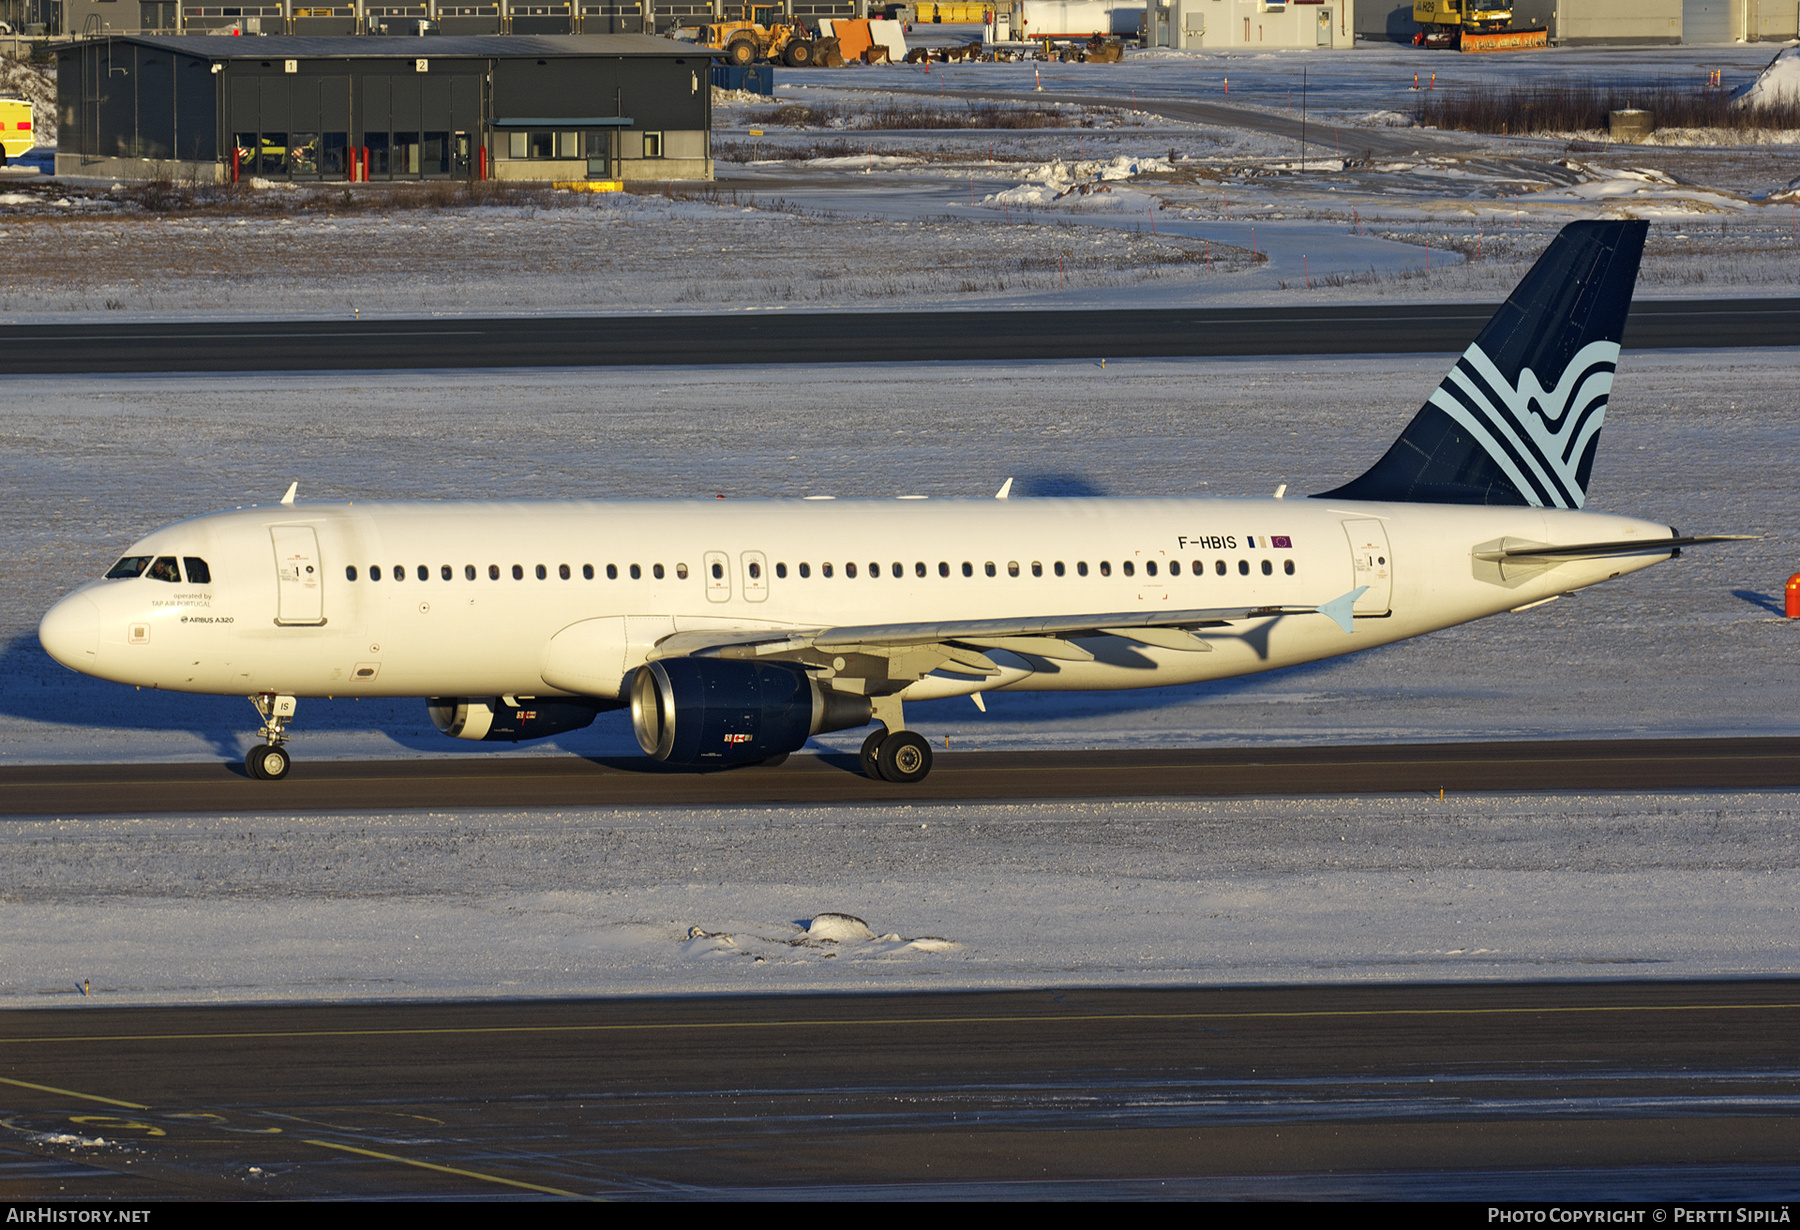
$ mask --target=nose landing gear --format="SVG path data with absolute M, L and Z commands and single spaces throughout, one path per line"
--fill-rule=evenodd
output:
M 245 769 L 252 779 L 269 781 L 280 780 L 286 776 L 291 766 L 291 759 L 284 747 L 287 723 L 295 713 L 298 701 L 292 696 L 264 693 L 248 697 L 264 722 L 259 734 L 266 742 L 250 749 L 245 758 Z

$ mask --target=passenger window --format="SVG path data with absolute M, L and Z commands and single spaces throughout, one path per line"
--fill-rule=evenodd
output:
M 1111 566 L 1109 561 L 1100 561 L 1099 568 L 1100 575 L 1104 577 L 1111 575 Z
M 1216 561 L 1215 570 L 1217 575 L 1222 576 L 1226 575 L 1227 571 L 1227 563 L 1223 560 Z
M 558 570 L 559 578 L 565 581 L 571 579 L 572 573 L 569 565 L 565 564 L 560 564 Z
M 1283 566 L 1285 574 L 1291 576 L 1295 574 L 1295 564 L 1291 559 L 1285 561 Z
M 126 579 L 140 577 L 151 562 L 152 557 L 145 556 L 141 557 L 123 557 L 105 575 L 105 579 Z
M 810 564 L 803 562 L 798 565 L 798 573 L 801 578 L 805 579 L 810 577 Z
M 548 575 L 546 566 L 542 564 L 537 564 L 534 570 L 535 577 L 540 580 L 546 580 Z
M 514 564 L 511 569 L 511 573 L 512 577 L 515 581 L 524 579 L 524 571 L 522 565 Z
M 1020 566 L 1018 561 L 1008 561 L 1007 570 L 1009 577 L 1017 578 L 1020 574 Z
M 425 581 L 429 579 L 429 571 L 427 566 L 423 565 L 416 566 L 418 579 L 421 581 Z
M 1064 577 L 1066 572 L 1065 565 L 1062 561 L 1056 561 L 1053 566 L 1054 575 L 1058 577 Z
M 1031 572 L 1034 577 L 1043 577 L 1043 564 L 1039 561 L 1033 561 L 1031 565 Z
M 711 574 L 714 580 L 718 580 L 723 579 L 724 573 L 723 564 L 715 561 L 711 564 L 710 568 Z
M 761 565 L 755 561 L 751 561 L 748 566 L 748 574 L 751 579 L 760 579 L 761 575 Z M 661 567 L 659 564 L 656 569 L 656 574 L 660 579 L 661 571 Z
M 872 562 L 869 566 L 869 574 L 872 579 L 879 579 L 881 573 L 881 569 L 878 562 Z
M 617 566 L 609 563 L 606 567 L 606 577 L 610 580 L 616 580 L 618 576 Z
M 157 557 L 150 567 L 148 573 L 149 577 L 156 580 L 173 583 L 180 583 L 179 571 L 174 557 Z
M 381 579 L 381 567 L 377 565 L 372 565 L 369 569 L 369 576 L 371 581 L 379 582 Z
M 595 575 L 594 567 L 590 564 L 584 564 L 582 570 L 584 580 L 593 580 Z
M 1133 561 L 1127 560 L 1122 563 L 1122 570 L 1124 575 L 1129 577 L 1135 575 L 1135 566 Z
M 629 566 L 629 575 L 631 579 L 636 580 L 641 579 L 642 575 L 641 566 L 634 563 Z
M 783 562 L 778 562 L 775 567 L 775 574 L 777 579 L 785 579 L 787 575 L 787 565 Z
M 1158 566 L 1155 560 L 1146 561 L 1145 569 L 1148 576 L 1156 576 L 1158 572 Z
M 443 564 L 440 570 L 441 579 L 447 582 L 452 580 L 454 575 L 453 569 L 451 565 Z
M 1247 560 L 1240 560 L 1238 563 L 1238 573 L 1245 576 L 1249 575 L 1249 564 Z
M 985 574 L 989 577 L 993 577 L 997 575 L 997 571 L 996 564 L 992 561 L 987 561 L 984 566 Z
M 950 576 L 950 567 L 947 561 L 941 561 L 938 566 L 939 575 L 946 578 Z
M 470 564 L 464 566 L 464 573 L 466 581 L 473 581 L 477 579 L 477 570 L 474 565 Z
M 915 563 L 915 575 L 921 578 L 926 577 L 928 573 L 927 565 L 922 561 Z
M 962 564 L 962 575 L 965 577 L 973 577 L 973 565 L 969 562 L 965 560 Z
M 896 579 L 901 579 L 904 575 L 904 567 L 901 562 L 895 561 L 891 566 L 892 576 Z
M 210 570 L 205 560 L 198 557 L 183 557 L 183 564 L 188 584 L 206 585 L 211 583 Z
M 1261 571 L 1264 576 L 1272 575 L 1273 569 L 1271 561 L 1264 559 L 1261 563 Z
M 678 580 L 688 580 L 689 572 L 688 566 L 684 563 L 678 563 L 676 566 L 676 574 Z
M 488 567 L 488 575 L 490 579 L 496 581 L 500 578 L 501 574 L 499 566 L 491 563 Z
M 830 562 L 826 562 L 821 565 L 822 578 L 830 579 L 833 575 L 833 566 Z
M 1088 564 L 1084 561 L 1078 561 L 1076 567 L 1078 576 L 1084 577 L 1088 575 Z
M 393 579 L 397 582 L 404 581 L 407 575 L 404 565 L 395 565 L 392 570 Z
M 346 567 L 346 580 L 353 582 L 357 580 L 357 569 L 353 564 Z
M 845 566 L 845 575 L 849 578 L 855 578 L 857 575 L 857 565 L 853 562 L 848 562 Z

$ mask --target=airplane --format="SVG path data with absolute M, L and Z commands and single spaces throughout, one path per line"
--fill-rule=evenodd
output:
M 778 763 L 816 735 L 875 724 L 860 752 L 864 773 L 894 783 L 920 782 L 932 769 L 932 746 L 905 722 L 905 703 L 990 692 L 1152 688 L 1273 670 L 1382 645 L 1487 616 L 1526 609 L 1729 536 L 1687 536 L 1653 521 L 1583 510 L 1648 223 L 1587 220 L 1563 229 L 1383 457 L 1360 477 L 1308 499 L 1011 499 L 983 499 L 300 502 L 292 485 L 280 503 L 194 517 L 141 537 L 106 574 L 65 596 L 40 621 L 41 645 L 72 670 L 144 688 L 249 697 L 263 723 L 245 771 L 263 781 L 288 775 L 290 726 L 300 697 L 424 697 L 436 728 L 457 739 L 518 742 L 586 728 L 602 712 L 626 707 L 644 753 L 675 766 L 706 768 Z

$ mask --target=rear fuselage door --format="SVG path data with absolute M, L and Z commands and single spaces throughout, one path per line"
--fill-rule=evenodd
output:
M 726 553 L 718 551 L 709 551 L 704 554 L 703 572 L 707 599 L 714 602 L 725 602 L 731 598 L 730 566 Z
M 278 580 L 278 610 L 275 623 L 286 626 L 314 626 L 324 624 L 322 582 L 323 574 L 315 529 L 310 526 L 272 526 L 271 530 Z
M 762 552 L 743 552 L 741 556 L 743 570 L 742 589 L 743 596 L 749 601 L 761 601 L 767 598 L 769 590 L 769 581 L 766 561 Z
M 1357 519 L 1344 522 L 1353 560 L 1353 587 L 1366 587 L 1366 591 L 1354 603 L 1353 614 L 1361 616 L 1387 615 L 1391 608 L 1392 584 L 1392 557 L 1383 521 L 1373 519 Z

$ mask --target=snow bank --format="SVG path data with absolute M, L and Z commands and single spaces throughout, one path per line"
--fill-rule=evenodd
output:
M 997 207 L 1046 207 L 1062 203 L 1090 210 L 1142 212 L 1158 203 L 1147 194 L 1114 186 L 1142 174 L 1168 171 L 1172 168 L 1167 158 L 1140 158 L 1122 155 L 1106 160 L 1091 160 L 1066 163 L 1060 158 L 1025 171 L 1026 184 L 984 197 L 984 204 Z
M 1733 91 L 1734 106 L 1755 107 L 1783 104 L 1800 103 L 1800 46 L 1786 47 L 1779 52 L 1753 83 Z

